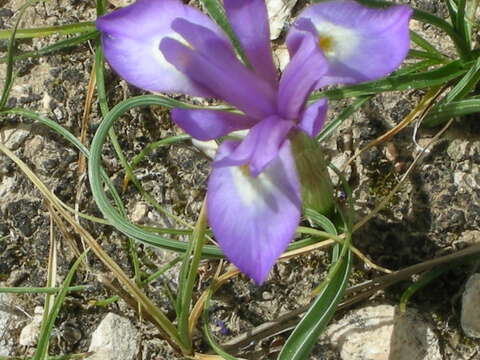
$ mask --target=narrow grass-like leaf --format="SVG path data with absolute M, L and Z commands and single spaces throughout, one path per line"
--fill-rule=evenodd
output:
M 412 284 L 404 291 L 402 295 L 399 303 L 399 307 L 401 312 L 405 312 L 407 304 L 410 298 L 419 290 L 423 288 L 443 274 L 451 269 L 455 266 L 459 265 L 456 263 L 447 264 L 434 268 L 434 269 L 423 274 L 421 276 L 417 281 Z
M 192 335 L 189 330 L 189 317 L 192 300 L 193 290 L 198 271 L 198 266 L 200 262 L 203 248 L 205 241 L 205 232 L 207 225 L 206 200 L 204 203 L 201 210 L 194 230 L 190 240 L 190 252 L 187 252 L 182 265 L 182 271 L 179 277 L 179 286 L 177 303 L 179 312 L 177 321 L 178 323 L 178 331 L 180 338 L 187 347 L 191 348 L 192 344 Z
M 471 29 L 469 24 L 466 20 L 465 22 L 466 10 L 466 0 L 458 0 L 458 5 L 457 18 L 455 23 L 457 32 L 461 35 L 460 36 L 464 41 L 468 47 L 469 51 L 471 47 Z
M 15 41 L 16 32 L 20 22 L 27 7 L 24 7 L 19 13 L 17 18 L 13 29 L 10 34 L 8 43 L 6 59 L 6 70 L 4 86 L 0 100 L 0 110 L 3 109 L 7 101 L 13 81 L 13 65 L 14 63 L 13 52 Z
M 37 50 L 21 53 L 14 56 L 13 59 L 15 61 L 21 60 L 33 57 L 38 57 L 47 55 L 64 50 L 80 45 L 84 43 L 89 40 L 96 38 L 99 34 L 95 31 L 91 32 L 88 32 L 84 34 L 63 40 L 57 42 L 53 44 Z M 6 62 L 8 57 L 0 58 L 0 63 Z
M 209 291 L 208 289 L 207 297 L 204 303 L 204 308 L 202 316 L 203 327 L 203 331 L 206 338 L 211 348 L 219 355 L 226 360 L 243 360 L 233 356 L 229 354 L 225 351 L 218 345 L 214 339 L 213 335 L 211 333 L 209 323 L 209 310 L 208 312 L 210 300 L 213 293 L 213 286 L 210 286 Z
M 95 31 L 95 26 L 93 22 L 78 22 L 78 23 L 36 28 L 26 29 L 18 29 L 15 35 L 15 39 L 22 39 L 39 38 L 49 36 L 54 34 L 67 35 L 80 33 L 85 32 L 90 32 Z M 11 38 L 13 30 L 0 30 L 0 39 L 6 39 Z
M 0 287 L 0 293 L 5 293 L 28 294 L 55 294 L 61 291 L 63 288 L 51 287 Z M 88 289 L 89 285 L 81 285 L 77 286 L 69 287 L 68 286 L 67 291 L 68 292 L 82 291 Z
M 42 322 L 41 328 L 36 350 L 32 360 L 44 360 L 47 356 L 46 350 L 47 352 L 51 332 L 53 328 L 55 320 L 57 317 L 61 307 L 68 292 L 69 285 L 72 280 L 76 270 L 87 254 L 86 250 L 75 262 L 72 267 L 69 271 L 62 285 L 61 290 L 58 294 L 50 312 L 46 320 Z
M 419 34 L 417 32 L 410 30 L 410 39 L 417 45 L 422 48 L 426 51 L 437 55 L 441 58 L 445 58 L 445 55 L 444 55 L 439 51 L 431 44 Z
M 445 97 L 443 101 L 444 103 L 448 103 L 452 101 L 460 100 L 466 96 L 477 87 L 477 85 L 480 80 L 480 56 L 468 71 L 463 77 L 449 92 Z
M 458 117 L 480 112 L 480 98 L 471 98 L 453 102 L 443 105 L 439 106 L 431 110 L 427 119 L 422 123 L 428 127 L 433 127 L 438 125 L 454 117 Z
M 467 72 L 470 64 L 458 60 L 452 62 L 437 69 L 432 70 L 419 73 L 398 75 L 392 75 L 384 79 L 335 89 L 328 90 L 316 93 L 309 98 L 313 100 L 325 97 L 331 100 L 334 99 L 336 100 L 351 97 L 356 97 L 364 95 L 374 94 L 387 91 L 398 91 L 412 89 L 419 89 L 428 88 L 437 85 L 443 84 L 451 80 L 459 77 Z
M 330 137 L 337 128 L 347 119 L 355 113 L 358 109 L 362 107 L 364 103 L 368 101 L 373 95 L 367 96 L 361 96 L 354 100 L 352 104 L 348 106 L 333 120 L 328 122 L 324 127 L 316 139 L 319 142 L 325 141 L 329 137 Z
M 287 340 L 277 360 L 303 360 L 307 359 L 319 336 L 333 316 L 337 305 L 340 301 L 342 297 L 348 281 L 351 268 L 351 253 L 349 249 L 349 241 L 345 241 L 341 253 L 337 262 L 331 268 L 324 283 L 325 285 L 308 310 Z

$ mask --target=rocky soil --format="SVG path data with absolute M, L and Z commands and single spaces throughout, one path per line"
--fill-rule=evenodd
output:
M 458 119 L 422 160 L 390 203 L 354 235 L 354 244 L 376 264 L 395 270 L 461 249 L 480 241 L 480 131 L 477 115 L 466 119 Z M 480 343 L 475 337 L 479 330 L 469 323 L 467 331 L 461 328 L 462 317 L 474 317 L 475 306 L 470 307 L 469 314 L 462 315 L 462 294 L 468 278 L 477 271 L 478 262 L 456 266 L 415 295 L 402 318 L 395 306 L 409 283 L 401 283 L 363 302 L 339 312 L 326 334 L 319 341 L 310 359 L 404 359 L 427 359 L 464 360 L 480 358 Z M 8 157 L 0 153 L 0 287 L 45 287 L 50 243 L 55 241 L 58 251 L 58 284 L 62 281 L 75 259 L 68 237 L 82 250 L 83 246 L 74 233 L 55 225 L 41 194 Z M 86 290 L 69 294 L 56 322 L 50 349 L 51 354 L 68 354 L 117 348 L 121 352 L 95 355 L 90 359 L 177 359 L 153 327 L 143 322 L 122 300 L 106 306 L 93 306 L 94 302 L 114 295 L 96 279 L 105 271 L 99 260 L 89 254 L 90 271 L 79 270 L 73 283 L 90 285 Z M 212 301 L 210 319 L 213 332 L 221 344 L 251 329 L 310 302 L 310 292 L 323 278 L 329 263 L 329 251 L 319 250 L 307 255 L 279 263 L 264 286 L 258 287 L 241 276 L 221 288 Z M 52 119 L 77 136 L 80 132 L 88 84 L 93 63 L 92 44 L 87 44 L 50 56 L 19 61 L 15 65 L 17 75 L 7 105 L 29 109 Z M 1 116 L 0 121 L 0 140 L 29 166 L 46 186 L 70 206 L 95 216 L 101 216 L 91 196 L 85 170 L 79 167 L 79 153 L 57 134 L 40 124 L 18 116 Z M 191 144 L 182 143 L 153 151 L 134 171 L 144 187 L 166 209 L 184 221 L 193 223 L 200 209 L 209 170 L 208 160 Z M 407 128 L 386 144 L 368 150 L 345 171 L 353 190 L 358 219 L 369 213 L 394 186 L 418 152 L 438 130 L 420 130 L 413 143 L 413 128 Z M 364 146 L 403 119 L 423 94 L 418 91 L 377 95 L 346 122 L 325 144 L 327 154 L 335 165 L 341 166 L 355 150 Z M 28 356 L 34 352 L 44 294 L 0 294 L 0 356 Z M 132 158 L 149 143 L 181 132 L 169 122 L 168 112 L 158 107 L 131 111 L 114 127 L 127 158 Z M 20 27 L 34 27 L 90 21 L 95 18 L 95 1 L 52 0 L 38 3 L 26 13 Z M 80 219 L 81 223 L 128 274 L 133 273 L 128 240 L 110 227 Z M 160 227 L 182 227 L 147 205 L 132 185 L 121 194 L 130 217 L 135 223 Z M 276 10 L 276 26 L 279 38 L 274 40 L 280 64 L 286 61 L 281 46 L 283 32 L 291 18 L 307 1 L 270 1 L 271 9 Z M 146 288 L 147 294 L 171 316 L 174 310 L 165 291 L 165 287 L 176 288 L 177 265 Z M 176 256 L 172 253 L 137 243 L 141 269 L 149 274 Z M 283 335 L 274 335 L 260 342 L 250 344 L 242 356 L 253 359 L 270 359 L 286 339 Z M 111 106 L 126 98 L 140 93 L 107 70 L 108 94 Z M 412 27 L 448 54 L 454 50 L 444 36 L 429 27 L 412 21 Z M 124 174 L 110 147 L 106 145 L 103 164 L 120 190 Z M 19 0 L 0 0 L 0 28 L 11 28 L 13 15 L 23 2 Z M 19 41 L 16 47 L 23 52 L 38 49 L 60 40 L 54 35 L 47 38 Z M 357 259 L 352 284 L 380 275 Z M 91 140 L 101 120 L 95 97 L 88 121 L 87 141 Z M 417 0 L 413 5 L 436 14 L 447 15 L 441 1 Z M 345 106 L 345 101 L 331 104 L 331 118 Z M 417 333 L 398 338 L 405 326 L 417 328 Z M 197 344 L 198 351 L 209 351 L 198 331 Z M 124 5 L 130 1 L 111 0 L 112 5 Z M 202 264 L 207 272 L 216 262 Z M 4 78 L 6 67 L 0 66 L 0 78 Z M 478 288 L 471 285 L 469 293 L 478 294 Z M 0 50 L 4 52 L 7 44 L 3 40 Z

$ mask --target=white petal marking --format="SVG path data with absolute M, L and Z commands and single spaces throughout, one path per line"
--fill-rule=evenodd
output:
M 350 57 L 350 55 L 356 51 L 361 40 L 359 35 L 352 29 L 346 28 L 323 20 L 314 22 L 314 25 L 317 31 L 319 38 L 319 44 L 329 44 L 322 48 L 326 57 L 330 60 L 335 61 L 341 61 Z M 322 41 L 322 39 L 327 39 L 327 41 Z

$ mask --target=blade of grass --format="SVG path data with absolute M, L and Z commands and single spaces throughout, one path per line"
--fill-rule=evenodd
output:
M 17 29 L 14 39 L 26 39 L 46 37 L 54 34 L 67 35 L 80 33 L 85 32 L 90 32 L 95 31 L 95 26 L 93 22 L 78 22 L 78 23 L 53 26 L 36 28 L 24 29 Z M 0 39 L 7 39 L 11 37 L 13 32 L 12 30 L 0 30 Z
M 180 312 L 177 319 L 178 325 L 178 331 L 181 338 L 184 343 L 191 347 L 192 345 L 192 335 L 189 328 L 189 317 L 192 300 L 193 290 L 198 271 L 198 266 L 200 262 L 203 248 L 205 241 L 205 232 L 207 224 L 206 213 L 206 201 L 204 201 L 194 230 L 191 239 L 191 254 L 187 252 L 184 261 L 184 278 L 180 277 L 178 294 L 179 300 L 179 308 Z
M 44 360 L 47 356 L 48 346 L 51 332 L 53 328 L 55 320 L 57 317 L 61 307 L 67 294 L 68 290 L 67 290 L 72 280 L 76 270 L 79 265 L 83 259 L 86 255 L 88 251 L 85 251 L 82 256 L 77 259 L 69 271 L 63 283 L 60 291 L 57 296 L 52 308 L 47 317 L 42 323 L 39 337 L 36 350 L 33 356 L 32 360 Z
M 13 60 L 16 61 L 34 57 L 38 57 L 47 55 L 80 45 L 84 43 L 97 37 L 99 33 L 95 32 L 89 32 L 78 36 L 63 40 L 57 42 L 53 44 L 37 50 L 21 53 L 13 56 Z M 7 57 L 2 57 L 4 58 L 0 58 L 0 63 L 3 63 L 7 61 Z

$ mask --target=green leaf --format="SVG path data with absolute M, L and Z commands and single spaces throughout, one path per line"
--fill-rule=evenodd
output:
M 16 61 L 32 57 L 38 57 L 48 55 L 52 53 L 67 49 L 84 43 L 89 40 L 95 39 L 98 35 L 98 32 L 94 31 L 92 32 L 88 32 L 81 35 L 77 36 L 67 39 L 59 41 L 53 44 L 40 49 L 35 51 L 26 52 L 13 56 L 13 60 Z M 4 57 L 0 58 L 0 62 L 6 62 L 8 58 Z
M 55 34 L 66 35 L 79 33 L 86 32 L 90 32 L 95 31 L 95 26 L 93 22 L 78 22 L 78 23 L 55 26 L 37 28 L 25 29 L 18 29 L 15 34 L 15 39 L 24 39 L 37 38 L 49 36 Z M 0 30 L 0 39 L 7 39 L 12 36 L 13 30 Z
M 480 98 L 471 98 L 453 102 L 447 104 L 438 106 L 431 110 L 428 116 L 422 124 L 428 127 L 432 127 L 437 126 L 454 117 L 458 117 L 480 112 Z
M 69 271 L 62 285 L 61 289 L 56 298 L 52 308 L 46 319 L 46 321 L 42 322 L 37 348 L 33 357 L 32 360 L 42 360 L 46 358 L 48 354 L 46 352 L 48 348 L 49 341 L 54 324 L 64 300 L 68 292 L 69 286 L 72 280 L 76 270 L 80 263 L 84 258 L 87 254 L 88 250 L 87 250 L 76 260 L 72 267 Z
M 336 100 L 351 97 L 356 97 L 366 95 L 374 94 L 387 91 L 399 91 L 411 89 L 421 89 L 443 84 L 451 80 L 459 77 L 467 72 L 469 63 L 465 63 L 459 60 L 453 61 L 448 64 L 436 69 L 419 73 L 396 75 L 392 75 L 386 78 L 380 80 L 334 89 L 324 91 L 313 94 L 309 100 L 314 100 L 325 97 L 331 100 Z
M 307 312 L 302 318 L 287 340 L 277 360 L 303 360 L 307 359 L 318 338 L 333 316 L 337 305 L 340 301 L 342 297 L 348 281 L 351 269 L 351 252 L 349 249 L 349 242 L 345 241 L 340 255 L 338 260 L 331 268 L 325 280 L 321 291 L 312 304 Z

